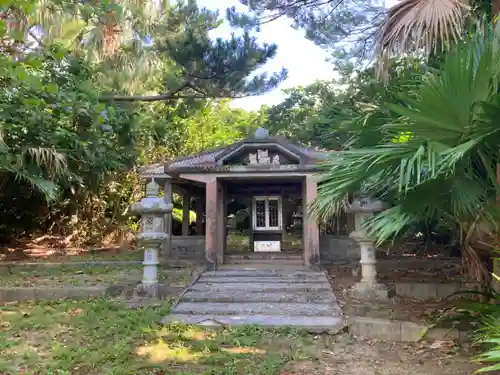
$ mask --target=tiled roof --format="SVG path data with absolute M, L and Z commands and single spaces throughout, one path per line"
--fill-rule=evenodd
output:
M 250 137 L 246 139 L 229 145 L 206 151 L 194 155 L 176 158 L 165 164 L 159 163 L 141 168 L 143 172 L 140 171 L 141 174 L 151 174 L 164 173 L 165 166 L 169 169 L 175 169 L 185 167 L 194 167 L 198 166 L 203 167 L 217 166 L 217 161 L 222 155 L 231 151 L 246 143 L 263 142 L 276 142 L 287 148 L 291 151 L 300 155 L 304 155 L 309 159 L 320 161 L 326 159 L 331 151 L 321 150 L 292 143 L 284 139 L 277 137 L 269 137 L 262 139 L 254 137 Z
M 209 151 L 203 153 L 181 158 L 175 159 L 168 163 L 169 167 L 193 166 L 200 165 L 200 166 L 207 165 L 215 165 L 218 156 L 225 152 L 229 149 L 233 147 L 233 145 L 230 146 Z
M 204 152 L 200 154 L 175 159 L 168 163 L 168 167 L 197 166 L 201 166 L 216 165 L 219 156 L 245 143 L 245 140 L 227 146 Z M 300 154 L 304 154 L 312 159 L 323 160 L 328 156 L 329 152 L 287 142 L 286 143 L 287 148 Z
M 328 157 L 331 151 L 318 149 L 304 146 L 291 143 L 289 143 L 288 146 L 312 158 L 313 159 L 322 160 Z

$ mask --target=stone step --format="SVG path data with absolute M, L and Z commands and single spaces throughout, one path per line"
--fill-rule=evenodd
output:
M 272 260 L 252 260 L 254 259 L 248 260 L 243 260 L 237 259 L 235 260 L 229 259 L 225 260 L 225 264 L 242 265 L 252 267 L 257 267 L 270 266 L 274 267 L 279 266 L 277 267 L 288 266 L 302 266 L 304 263 L 302 259 L 294 259 Z
M 203 273 L 203 277 L 209 278 L 228 277 L 234 278 L 249 277 L 295 277 L 299 279 L 306 278 L 322 278 L 326 280 L 325 274 L 321 272 L 304 270 L 290 269 L 250 269 L 245 268 L 241 269 L 225 269 L 214 271 L 207 271 Z
M 225 256 L 225 260 L 288 260 L 303 260 L 303 255 L 299 253 L 293 252 L 250 252 L 243 254 L 229 254 Z
M 200 277 L 199 282 L 202 283 L 208 282 L 209 283 L 236 284 L 259 283 L 270 283 L 274 284 L 279 283 L 310 283 L 327 282 L 327 281 L 324 275 L 317 277 L 306 277 L 302 278 L 281 276 L 271 277 L 264 276 L 248 277 L 243 276 L 239 277 L 207 277 L 203 275 Z
M 248 315 L 303 316 L 317 316 L 340 317 L 342 316 L 340 308 L 337 304 L 319 304 L 297 303 L 265 303 L 261 302 L 241 303 L 206 302 L 180 302 L 172 311 L 173 314 L 206 315 Z
M 279 302 L 304 303 L 311 303 L 332 304 L 337 302 L 332 292 L 316 293 L 303 292 L 293 293 L 288 292 L 282 293 L 248 292 L 235 291 L 231 293 L 223 292 L 211 292 L 211 293 L 196 291 L 189 291 L 183 295 L 180 301 L 183 302 L 224 302 L 228 303 L 237 302 L 270 302 L 274 303 Z
M 286 283 L 263 283 L 254 280 L 254 282 L 246 284 L 240 283 L 227 284 L 223 283 L 201 282 L 199 281 L 190 288 L 190 291 L 217 292 L 223 292 L 232 293 L 236 291 L 247 292 L 309 292 L 311 293 L 332 292 L 330 284 L 326 282 L 306 283 L 302 282 Z
M 161 320 L 162 325 L 177 322 L 192 325 L 197 325 L 212 328 L 221 328 L 227 326 L 234 326 L 257 325 L 266 328 L 274 328 L 291 327 L 305 330 L 312 333 L 325 333 L 334 334 L 338 332 L 342 329 L 343 323 L 342 317 L 327 317 L 319 316 L 315 317 L 299 316 L 246 315 L 240 315 L 236 316 L 224 315 L 198 315 L 176 314 L 170 314 Z
M 220 265 L 216 270 L 227 270 L 236 271 L 240 270 L 249 271 L 280 271 L 284 272 L 303 271 L 311 271 L 311 268 L 301 265 L 284 265 L 276 264 L 271 262 L 261 263 L 246 263 L 244 262 L 240 264 L 228 264 Z

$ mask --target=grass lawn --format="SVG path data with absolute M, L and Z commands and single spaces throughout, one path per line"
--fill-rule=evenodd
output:
M 126 309 L 124 304 L 116 300 L 97 299 L 84 301 L 67 301 L 7 304 L 0 308 L 0 374 L 61 375 L 144 375 L 148 374 L 197 375 L 321 375 L 469 375 L 475 368 L 468 363 L 468 358 L 457 354 L 457 350 L 451 346 L 427 347 L 420 345 L 401 345 L 374 341 L 370 342 L 356 341 L 347 334 L 332 336 L 315 336 L 294 330 L 266 330 L 251 326 L 242 328 L 213 331 L 191 326 L 177 325 L 163 326 L 155 323 L 169 312 L 170 305 L 132 310 Z
M 457 354 L 456 348 L 448 345 L 434 346 L 393 344 L 374 341 L 369 342 L 357 341 L 347 334 L 332 336 L 315 336 L 293 330 L 266 330 L 254 327 L 213 331 L 200 328 L 180 325 L 163 326 L 155 323 L 168 313 L 170 307 L 168 303 L 160 307 L 148 307 L 136 310 L 128 310 L 122 302 L 115 300 L 96 299 L 84 301 L 73 301 L 69 300 L 50 302 L 13 303 L 0 306 L 0 374 L 61 375 L 144 375 L 149 374 L 196 375 L 378 375 L 469 375 L 475 368 L 468 363 L 468 358 Z
M 98 299 L 85 301 L 65 301 L 10 304 L 0 308 L 0 374 L 87 374 L 92 375 L 161 374 L 160 370 L 167 374 L 211 374 L 215 375 L 236 374 L 277 374 L 287 361 L 309 357 L 305 345 L 310 338 L 293 331 L 265 331 L 253 327 L 237 330 L 209 331 L 187 326 L 173 325 L 165 327 L 153 323 L 168 313 L 169 305 L 157 308 L 145 308 L 131 311 L 117 301 Z
M 70 285 L 79 286 L 107 285 L 118 282 L 131 281 L 140 281 L 142 277 L 142 267 L 140 264 L 134 265 L 118 265 L 74 266 L 56 266 L 52 267 L 36 266 L 16 266 L 8 268 L 4 266 L 0 267 L 0 276 L 2 281 L 1 286 L 31 287 L 35 286 L 40 287 L 45 286 L 49 287 L 66 286 Z M 170 286 L 184 286 L 190 281 L 193 268 L 188 267 L 184 268 L 172 268 L 166 269 L 160 267 L 159 278 L 161 283 L 167 284 Z

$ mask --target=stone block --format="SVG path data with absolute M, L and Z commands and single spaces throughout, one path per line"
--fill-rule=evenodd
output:
M 396 283 L 396 294 L 402 297 L 412 298 L 419 299 L 437 299 L 437 283 Z
M 69 292 L 68 297 L 73 298 L 93 298 L 104 297 L 106 292 L 107 287 L 103 286 L 89 286 L 91 287 L 79 288 L 73 288 L 69 290 Z
M 465 289 L 464 285 L 460 283 L 439 283 L 441 284 L 437 284 L 436 289 L 437 298 L 446 298 L 452 295 L 452 294 Z
M 34 300 L 35 298 L 35 288 L 30 288 L 14 287 L 12 288 L 3 288 L 3 295 L 4 301 L 19 301 Z
M 205 236 L 172 236 L 171 249 L 170 255 L 171 259 L 180 259 L 201 260 L 205 259 Z
M 347 290 L 348 296 L 352 298 L 367 300 L 372 300 L 381 301 L 388 300 L 394 295 L 393 291 L 389 289 L 386 285 L 382 284 L 369 284 L 362 282 L 358 282 L 351 288 Z
M 92 298 L 104 296 L 106 291 L 106 287 L 94 286 L 89 286 L 87 287 L 69 287 L 49 288 L 36 288 L 35 296 L 37 300 L 54 300 L 66 298 L 73 299 L 79 299 Z
M 266 314 L 273 315 L 302 316 L 306 317 L 329 316 L 342 316 L 340 308 L 336 303 L 329 304 L 309 303 L 287 303 L 265 302 L 234 302 L 230 303 L 224 302 L 181 302 L 172 309 L 172 313 L 194 315 L 262 315 Z
M 187 315 L 174 313 L 168 315 L 161 320 L 161 324 L 182 323 L 192 325 L 197 325 L 214 329 L 235 326 L 253 326 L 257 325 L 268 328 L 275 328 L 292 327 L 304 330 L 311 333 L 320 333 L 337 334 L 342 328 L 343 322 L 341 317 L 315 317 L 315 318 L 299 316 L 265 315 L 240 315 L 236 316 L 218 315 Z
M 430 328 L 424 338 L 424 340 L 431 341 L 448 341 L 453 340 L 460 341 L 460 331 L 454 328 Z
M 402 322 L 394 320 L 380 319 L 365 317 L 352 317 L 349 322 L 349 332 L 360 338 L 366 338 L 383 340 L 394 341 L 401 341 L 401 328 Z
M 35 298 L 38 300 L 56 300 L 66 298 L 68 297 L 68 293 L 67 288 L 35 288 Z
M 115 284 L 108 286 L 104 294 L 108 297 L 115 298 L 124 295 L 127 289 L 128 289 L 128 285 L 124 284 Z
M 469 289 L 467 286 L 461 283 L 425 283 L 410 282 L 406 283 L 396 283 L 396 292 L 399 296 L 403 297 L 419 299 L 433 299 L 446 298 L 455 293 L 461 290 Z
M 421 340 L 423 336 L 427 331 L 427 326 L 411 322 L 403 321 L 401 325 L 401 340 L 399 341 L 406 342 L 415 342 Z
M 105 291 L 105 296 L 113 298 L 120 297 L 131 298 L 133 294 L 134 289 L 140 284 L 140 281 L 133 281 L 131 282 L 126 282 L 116 283 L 108 286 Z

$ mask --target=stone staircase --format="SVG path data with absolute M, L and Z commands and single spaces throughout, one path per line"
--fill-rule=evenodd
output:
M 343 322 L 342 313 L 324 272 L 310 270 L 302 266 L 290 265 L 283 265 L 279 268 L 264 264 L 260 266 L 247 264 L 241 266 L 228 264 L 216 271 L 207 271 L 181 296 L 179 301 L 168 316 L 163 319 L 162 323 L 178 322 L 216 327 L 220 326 L 259 325 L 269 327 L 282 327 L 287 326 L 305 329 L 311 332 L 322 332 L 335 333 L 341 329 Z
M 238 265 L 246 267 L 244 268 L 260 267 L 270 265 L 279 269 L 281 267 L 295 266 L 300 267 L 303 265 L 303 257 L 301 253 L 291 252 L 265 252 L 259 253 L 251 252 L 253 253 L 241 254 L 230 254 L 226 255 L 224 261 L 226 265 Z

